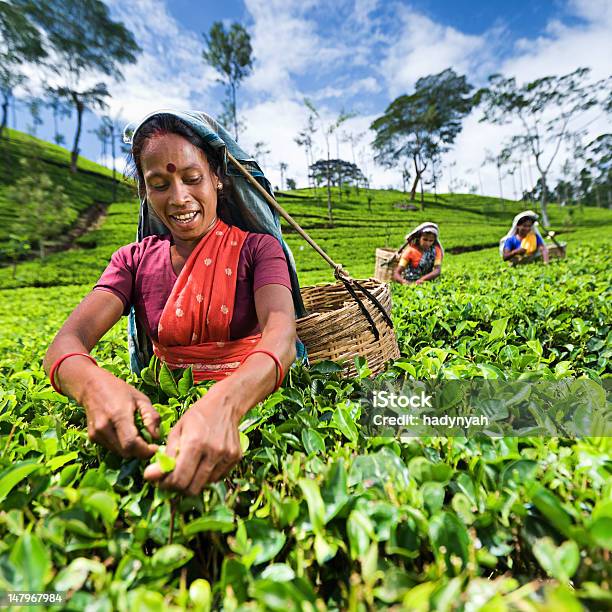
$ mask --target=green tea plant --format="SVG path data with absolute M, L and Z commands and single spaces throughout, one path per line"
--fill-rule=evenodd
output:
M 115 248 L 135 240 L 137 201 L 112 204 L 102 226 L 82 236 L 73 250 L 50 255 L 43 263 L 24 262 L 0 272 L 0 590 L 64 592 L 67 601 L 49 607 L 59 610 L 375 610 L 603 610 L 612 607 L 610 552 L 612 548 L 612 438 L 474 437 L 398 437 L 375 435 L 366 427 L 363 398 L 378 384 L 398 385 L 407 380 L 576 380 L 588 390 L 609 382 L 612 345 L 609 255 L 612 214 L 608 210 L 550 207 L 551 220 L 569 246 L 567 260 L 510 269 L 500 261 L 495 245 L 522 204 L 464 195 L 427 198 L 425 212 L 400 209 L 402 193 L 361 189 L 334 204 L 335 229 L 326 229 L 326 211 L 310 190 L 298 190 L 280 201 L 316 240 L 358 279 L 373 274 L 375 247 L 400 245 L 407 230 L 428 218 L 440 223 L 447 254 L 440 279 L 426 285 L 393 287 L 393 317 L 402 355 L 373 381 L 366 363 L 357 361 L 358 376 L 345 378 L 338 364 L 328 362 L 291 369 L 283 387 L 249 412 L 240 424 L 243 460 L 223 481 L 210 486 L 197 498 L 162 492 L 142 478 L 147 461 L 125 460 L 88 440 L 85 410 L 52 390 L 42 368 L 42 357 L 60 324 L 96 281 Z M 210 385 L 194 385 L 189 369 L 179 377 L 153 361 L 139 378 L 130 372 L 123 320 L 93 350 L 100 365 L 147 393 L 161 416 L 161 447 L 174 423 Z M 92 164 L 64 187 L 81 211 L 110 186 L 104 172 Z M 322 261 L 291 232 L 286 233 L 304 284 L 332 280 Z M 66 151 L 44 146 L 45 171 L 65 173 Z M 6 186 L 20 179 L 13 175 L 0 186 L 0 218 L 11 216 Z M 14 156 L 38 144 L 20 133 L 11 133 Z M 172 471 L 172 459 L 161 449 L 152 460 Z M 479 249 L 453 255 L 451 249 Z
M 424 610 L 485 609 L 606 609 L 612 602 L 609 555 L 612 544 L 611 438 L 558 439 L 530 438 L 416 438 L 368 437 L 360 423 L 360 398 L 371 384 L 365 362 L 355 378 L 344 378 L 333 362 L 291 369 L 284 387 L 249 412 L 241 424 L 244 459 L 224 481 L 211 486 L 200 496 L 183 498 L 159 491 L 141 477 L 147 462 L 123 459 L 88 441 L 84 410 L 51 390 L 40 363 L 49 339 L 87 287 L 5 290 L 0 316 L 0 590 L 53 590 L 67 593 L 70 602 L 56 609 L 182 610 L 233 609 L 374 609 L 400 607 Z M 394 290 L 394 317 L 403 354 L 380 378 L 391 382 L 405 378 L 586 377 L 599 381 L 610 373 L 610 275 L 604 246 L 584 246 L 575 258 L 545 266 L 492 271 L 484 256 L 470 270 L 421 287 L 399 287 Z M 94 349 L 99 364 L 148 393 L 162 417 L 162 440 L 188 405 L 207 391 L 208 384 L 194 386 L 188 370 L 180 378 L 153 363 L 139 379 L 129 372 L 124 326 L 121 322 Z

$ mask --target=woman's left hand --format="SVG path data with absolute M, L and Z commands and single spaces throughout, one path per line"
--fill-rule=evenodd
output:
M 239 462 L 242 456 L 237 419 L 233 416 L 237 413 L 223 401 L 215 401 L 215 394 L 212 388 L 206 395 L 195 403 L 179 420 L 169 434 L 166 450 L 166 454 L 176 458 L 176 467 L 170 474 L 163 473 L 158 465 L 154 464 L 146 468 L 144 474 L 145 479 L 159 483 L 160 488 L 178 491 L 190 495 L 198 495 L 207 484 L 219 480 Z

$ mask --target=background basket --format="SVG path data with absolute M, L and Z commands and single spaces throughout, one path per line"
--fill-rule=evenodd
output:
M 375 338 L 370 324 L 357 302 L 350 294 L 342 282 L 332 284 L 304 287 L 301 290 L 304 305 L 312 314 L 297 320 L 297 334 L 306 346 L 309 360 L 313 363 L 324 360 L 344 361 L 344 373 L 353 377 L 356 373 L 353 359 L 357 356 L 364 356 L 370 369 L 375 374 L 383 370 L 387 360 L 400 358 L 400 354 L 394 330 L 389 325 L 380 311 L 367 297 L 360 295 L 360 300 L 369 313 L 378 331 L 379 339 Z M 380 303 L 389 316 L 391 311 L 391 296 L 389 286 L 373 279 L 358 282 L 367 289 Z
M 548 246 L 549 258 L 565 258 L 566 254 L 566 243 L 559 243 L 557 244 Z
M 375 265 L 374 278 L 379 281 L 389 283 L 392 279 L 394 270 L 397 264 L 399 258 L 395 249 L 387 248 L 376 248 L 376 261 Z

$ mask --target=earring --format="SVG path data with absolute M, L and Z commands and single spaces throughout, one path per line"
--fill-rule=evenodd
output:
M 223 189 L 223 184 L 222 182 L 218 182 L 217 185 L 217 189 L 218 191 L 222 191 Z

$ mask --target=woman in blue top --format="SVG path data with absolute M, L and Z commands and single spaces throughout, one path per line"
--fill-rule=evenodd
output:
M 541 257 L 544 263 L 547 264 L 549 260 L 548 250 L 537 228 L 537 221 L 538 215 L 534 212 L 529 210 L 518 214 L 514 218 L 511 230 L 500 241 L 500 253 L 504 261 L 508 261 L 513 265 L 519 263 L 527 263 L 535 260 Z

